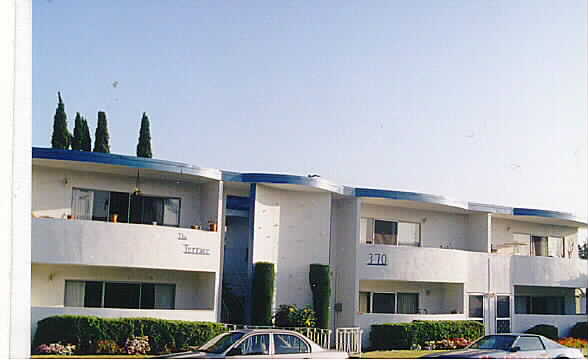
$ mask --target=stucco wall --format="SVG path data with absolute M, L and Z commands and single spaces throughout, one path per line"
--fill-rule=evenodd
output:
M 489 214 L 483 213 L 479 214 L 467 214 L 467 231 L 466 250 L 485 252 L 489 252 L 491 240 L 491 218 Z
M 420 223 L 421 231 L 421 243 L 423 247 L 434 248 L 439 248 L 441 247 L 455 249 L 469 250 L 471 247 L 468 243 L 467 235 L 468 225 L 467 215 L 455 214 L 424 210 L 385 206 L 362 203 L 361 208 L 361 217 L 374 218 L 384 220 L 394 220 Z
M 324 192 L 311 192 L 291 191 L 273 188 L 261 184 L 257 184 L 255 203 L 253 250 L 253 263 L 261 261 L 272 262 L 276 264 L 276 279 L 275 306 L 282 304 L 296 304 L 300 306 L 312 304 L 312 295 L 308 279 L 309 265 L 313 263 L 329 264 L 329 251 L 331 204 L 331 194 Z
M 32 264 L 32 306 L 64 306 L 64 298 L 65 280 L 90 280 L 113 281 L 145 282 L 152 283 L 176 284 L 175 308 L 179 310 L 205 309 L 212 310 L 214 302 L 214 285 L 215 273 L 144 269 L 88 266 L 40 264 Z
M 536 325 L 545 324 L 553 325 L 559 328 L 559 337 L 565 337 L 570 336 L 570 329 L 578 322 L 583 322 L 587 321 L 587 315 L 513 315 L 512 324 L 512 332 L 523 332 Z
M 171 227 L 136 224 L 113 223 L 85 220 L 39 219 L 33 218 L 32 223 L 32 262 L 132 267 L 174 269 L 178 270 L 194 270 L 218 272 L 220 265 L 220 233 L 200 230 L 182 229 Z M 191 249 L 206 249 L 207 253 L 189 250 L 186 246 Z
M 39 166 L 33 166 L 32 175 L 32 210 L 36 215 L 62 218 L 71 213 L 72 188 L 81 188 L 97 190 L 114 191 L 131 193 L 136 185 L 136 178 L 111 174 L 83 172 L 67 169 L 61 169 Z M 174 181 L 163 181 L 152 179 L 140 178 L 140 186 L 144 195 L 179 197 L 181 201 L 180 226 L 188 228 L 192 225 L 206 223 L 211 212 L 216 215 L 218 206 L 207 201 L 201 210 L 201 184 L 183 183 L 178 184 Z M 204 184 L 205 198 L 214 200 L 214 196 L 207 196 L 209 192 L 213 191 L 215 186 L 218 188 L 218 182 Z
M 359 233 L 359 212 L 360 200 L 355 198 L 350 198 L 346 199 L 332 200 L 332 240 L 331 249 L 333 266 L 333 284 L 334 302 L 342 304 L 342 312 L 334 312 L 334 323 L 335 327 L 352 327 L 356 325 L 356 320 L 355 315 L 358 309 L 358 304 L 359 278 L 357 275 L 357 252 Z

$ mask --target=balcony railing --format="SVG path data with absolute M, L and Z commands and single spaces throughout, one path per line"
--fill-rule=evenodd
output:
M 220 256 L 220 232 L 215 232 L 150 225 L 104 222 L 84 220 L 73 220 L 32 218 L 32 262 L 41 263 L 91 265 L 102 266 L 115 266 L 216 272 L 219 268 Z

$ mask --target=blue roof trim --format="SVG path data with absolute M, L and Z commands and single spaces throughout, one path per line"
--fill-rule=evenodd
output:
M 243 173 L 241 176 L 241 182 L 254 183 L 290 184 L 307 186 L 344 195 L 345 191 L 345 187 L 317 177 L 308 177 L 292 175 L 278 174 L 254 173 Z
M 221 180 L 222 174 L 220 170 L 214 169 L 199 168 L 188 164 L 163 160 L 145 158 L 105 153 L 78 151 L 33 147 L 32 155 L 34 159 L 44 159 L 95 163 L 130 167 L 140 169 L 149 169 L 174 173 L 179 174 L 186 174 L 209 178 L 215 180 Z
M 258 183 L 289 184 L 307 186 L 347 196 L 378 198 L 398 200 L 405 200 L 442 205 L 468 210 L 517 216 L 528 216 L 550 218 L 570 221 L 587 225 L 588 221 L 569 213 L 537 209 L 517 208 L 486 204 L 462 202 L 435 195 L 412 192 L 397 191 L 380 189 L 357 188 L 340 185 L 318 177 L 310 177 L 280 174 L 254 173 L 241 173 L 216 169 L 200 168 L 189 164 L 155 159 L 141 158 L 133 156 L 55 149 L 49 148 L 32 147 L 32 159 L 42 159 L 85 162 L 129 167 L 141 169 L 150 169 L 172 173 L 193 175 L 218 180 L 249 183 L 253 184 Z
M 468 205 L 464 202 L 449 199 L 441 196 L 419 193 L 377 189 L 361 188 L 356 188 L 353 194 L 357 197 L 383 198 L 387 199 L 417 201 L 448 206 L 459 208 L 466 210 L 468 210 Z
M 555 211 L 537 209 L 521 208 L 513 208 L 512 214 L 515 216 L 527 216 L 542 217 L 558 219 L 574 221 L 579 222 L 585 222 L 585 220 L 582 220 L 570 213 L 559 212 Z

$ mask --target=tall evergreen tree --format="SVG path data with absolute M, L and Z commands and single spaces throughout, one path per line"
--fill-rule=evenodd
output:
M 95 152 L 110 153 L 109 140 L 109 135 L 107 125 L 106 114 L 102 111 L 98 111 L 98 121 L 95 133 L 95 142 L 93 151 Z
M 91 137 L 90 132 L 87 121 L 83 116 L 82 118 L 82 127 L 83 125 L 82 132 L 82 143 L 81 143 L 83 152 L 84 151 L 88 151 L 88 152 L 92 151 L 91 146 Z
M 76 115 L 75 119 L 75 123 L 72 142 L 71 141 L 71 146 L 72 150 L 79 150 L 77 151 L 83 150 L 82 148 L 83 136 L 83 126 L 82 117 L 81 117 L 79 112 L 77 112 Z
M 59 149 L 69 149 L 71 140 L 71 135 L 67 128 L 67 117 L 62 99 L 60 92 L 58 92 L 58 105 L 54 117 L 53 132 L 51 142 L 52 148 Z
M 139 157 L 152 158 L 151 143 L 150 128 L 150 124 L 148 116 L 144 112 L 141 121 L 140 132 L 137 147 L 137 156 Z

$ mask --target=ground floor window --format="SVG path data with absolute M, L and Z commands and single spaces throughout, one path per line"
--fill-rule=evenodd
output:
M 75 307 L 93 307 L 116 308 L 145 309 L 175 309 L 175 284 L 136 283 L 132 282 L 86 281 L 71 280 L 65 280 L 65 294 L 64 305 Z
M 542 314 L 561 315 L 566 314 L 565 309 L 565 296 L 515 296 L 515 312 L 518 314 Z
M 385 313 L 392 314 L 396 313 L 403 314 L 414 314 L 418 313 L 419 307 L 419 293 L 388 293 L 366 292 L 359 292 L 359 313 Z
M 483 304 L 484 302 L 483 295 L 469 295 L 469 309 L 468 316 L 471 318 L 478 318 L 483 319 L 484 315 L 484 311 Z

